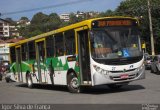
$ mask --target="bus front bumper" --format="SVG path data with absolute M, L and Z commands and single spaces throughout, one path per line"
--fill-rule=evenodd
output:
M 135 69 L 132 71 L 124 72 L 120 72 L 114 71 L 116 72 L 110 72 L 107 74 L 102 74 L 95 72 L 93 76 L 93 86 L 96 85 L 111 84 L 112 84 L 116 83 L 114 84 L 121 83 L 129 82 L 142 79 L 146 78 L 145 77 L 145 68 L 143 65 L 143 67 L 139 69 Z

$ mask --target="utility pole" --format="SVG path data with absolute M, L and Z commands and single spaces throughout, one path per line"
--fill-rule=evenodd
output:
M 149 21 L 150 33 L 151 45 L 151 49 L 152 55 L 155 55 L 154 44 L 153 31 L 152 24 L 151 11 L 150 0 L 146 0 L 148 1 L 148 11 Z

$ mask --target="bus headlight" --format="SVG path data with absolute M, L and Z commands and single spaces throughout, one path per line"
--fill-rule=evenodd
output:
M 110 72 L 108 71 L 103 69 L 96 65 L 93 65 L 94 69 L 99 73 L 105 75 L 106 75 Z

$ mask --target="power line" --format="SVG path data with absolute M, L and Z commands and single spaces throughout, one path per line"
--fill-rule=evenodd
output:
M 38 8 L 30 9 L 18 11 L 9 12 L 3 13 L 1 13 L 1 16 L 8 15 L 21 13 L 34 11 L 47 9 L 52 8 L 61 7 L 73 4 L 84 3 L 82 2 L 94 1 L 92 0 L 76 0 L 78 1 L 67 2 L 55 5 L 52 5 Z

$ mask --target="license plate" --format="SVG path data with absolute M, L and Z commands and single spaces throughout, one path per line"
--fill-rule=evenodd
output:
M 125 79 L 129 78 L 128 74 L 124 74 L 120 76 L 122 78 L 120 79 Z

